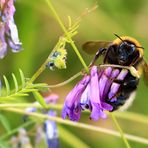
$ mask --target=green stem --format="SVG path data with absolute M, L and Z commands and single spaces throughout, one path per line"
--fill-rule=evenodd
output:
M 58 125 L 59 135 L 60 133 L 60 140 L 61 138 L 64 142 L 68 143 L 69 147 L 73 147 L 76 146 L 74 147 L 84 148 L 88 148 L 90 147 L 86 144 L 85 140 L 84 142 L 80 139 L 79 138 L 79 137 L 72 132 L 65 128 L 60 125 Z M 73 140 L 68 140 L 71 139 Z
M 131 120 L 133 122 L 139 122 L 141 124 L 148 124 L 148 118 L 147 116 L 136 113 L 129 112 L 125 111 L 127 112 L 118 112 L 112 113 L 118 118 L 119 118 L 127 120 Z M 4 104 L 0 104 L 0 109 L 3 108 L 8 108 L 12 107 L 23 108 L 32 107 L 41 108 L 43 107 L 39 104 L 27 103 L 3 103 Z M 48 104 L 47 107 L 48 108 L 50 109 L 61 110 L 63 106 L 63 104 Z M 84 111 L 84 113 L 88 114 L 90 112 L 88 111 Z M 108 113 L 108 112 L 105 112 L 109 115 L 111 116 L 110 112 L 109 114 Z
M 136 113 L 130 112 L 126 112 L 128 111 L 124 112 L 114 112 L 114 114 L 116 117 L 124 119 L 133 121 L 134 122 L 139 122 L 144 124 L 148 124 L 148 116 Z
M 25 108 L 32 107 L 39 108 L 39 109 L 43 108 L 40 104 L 30 103 L 18 103 L 14 104 L 16 103 L 12 104 L 7 104 L 9 103 L 5 104 L 0 104 L 0 109 L 14 107 L 21 108 Z M 55 104 L 57 105 L 53 104 L 48 104 L 47 107 L 47 109 L 50 109 L 61 110 L 63 106 L 62 104 Z
M 126 138 L 125 137 L 123 132 L 118 122 L 117 121 L 115 116 L 111 113 L 110 113 L 113 121 L 115 125 L 120 133 L 121 137 L 122 138 L 124 143 L 126 144 L 124 145 L 128 148 L 131 148 Z
M 24 110 L 23 110 L 15 108 L 4 108 L 2 109 L 7 111 L 14 112 L 21 114 L 24 114 L 22 115 L 26 114 L 32 116 L 36 118 L 43 119 L 48 119 L 56 122 L 62 124 L 69 125 L 75 127 L 81 128 L 94 131 L 96 132 L 100 132 L 111 135 L 118 137 L 121 137 L 121 134 L 120 133 L 113 130 L 108 129 L 100 127 L 94 126 L 88 124 L 82 123 L 78 123 L 67 120 L 64 120 L 58 117 L 56 117 L 45 115 L 38 113 L 33 112 L 35 113 L 28 112 L 27 114 Z M 125 137 L 130 140 L 133 141 L 141 143 L 146 144 L 148 145 L 148 139 L 141 137 L 136 136 L 128 134 L 125 134 Z
M 78 57 L 80 61 L 84 67 L 87 73 L 89 73 L 89 70 L 81 55 L 78 50 L 75 44 L 74 45 L 74 41 L 72 40 L 65 27 L 61 20 L 56 11 L 51 3 L 51 1 L 50 0 L 46 0 L 47 3 L 50 9 L 54 15 L 60 26 L 66 35 L 68 39 L 70 42 L 70 43 Z
M 48 57 L 46 60 L 34 74 L 31 78 L 28 83 L 31 83 L 35 81 L 37 79 L 35 78 L 39 78 L 38 77 L 45 69 L 48 62 Z
M 80 72 L 76 74 L 72 76 L 72 77 L 65 81 L 64 82 L 53 85 L 48 85 L 49 89 L 50 88 L 60 87 L 65 85 L 69 83 L 75 79 L 83 73 L 81 72 Z
M 148 124 L 148 118 L 147 116 L 136 113 L 129 112 L 125 111 L 127 112 L 118 112 L 112 113 L 118 118 L 119 118 L 127 120 L 131 120 L 133 122 L 138 122 L 142 124 Z M 34 107 L 38 108 L 42 108 L 43 107 L 39 104 L 27 103 L 3 103 L 4 104 L 0 104 L 0 109 L 3 108 L 15 107 L 20 108 Z M 47 107 L 48 108 L 50 109 L 61 110 L 63 106 L 63 104 L 48 104 Z M 84 113 L 88 114 L 90 112 L 88 111 L 84 111 Z M 106 113 L 111 116 L 111 114 L 107 112 Z
M 17 132 L 19 132 L 17 131 L 21 128 L 24 128 L 33 124 L 35 122 L 31 121 L 29 121 L 16 128 L 12 130 L 6 134 L 0 137 L 0 140 L 3 140 L 7 138 L 13 134 L 15 134 Z

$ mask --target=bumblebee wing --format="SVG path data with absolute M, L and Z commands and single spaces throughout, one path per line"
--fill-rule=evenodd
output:
M 148 86 L 148 65 L 144 60 L 143 69 L 144 81 L 147 86 Z
M 87 42 L 82 45 L 82 49 L 88 54 L 95 54 L 99 49 L 104 48 L 106 48 L 113 42 L 109 41 L 89 41 Z

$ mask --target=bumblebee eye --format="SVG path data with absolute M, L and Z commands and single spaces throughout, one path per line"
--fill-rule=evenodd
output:
M 130 45 L 128 50 L 128 54 L 131 55 L 136 49 L 135 45 L 131 44 L 133 45 Z

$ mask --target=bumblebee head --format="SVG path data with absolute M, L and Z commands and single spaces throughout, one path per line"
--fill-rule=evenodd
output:
M 141 47 L 140 43 L 136 40 L 133 38 L 126 36 L 120 37 L 117 35 L 116 34 L 117 38 L 118 39 L 114 40 L 113 44 L 117 45 L 117 49 L 116 50 L 118 57 L 117 56 L 118 62 L 121 66 L 122 65 L 126 66 L 133 65 L 137 62 L 137 60 L 143 56 L 143 47 Z

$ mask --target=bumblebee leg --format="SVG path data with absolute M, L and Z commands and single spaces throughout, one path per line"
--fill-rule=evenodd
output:
M 108 49 L 104 48 L 100 48 L 97 52 L 94 58 L 91 62 L 89 66 L 89 67 L 93 66 L 96 61 L 99 57 L 101 55 Z
M 126 81 L 122 80 L 115 79 L 112 81 L 121 85 Z
M 115 79 L 112 81 L 121 85 L 121 87 L 128 88 L 133 88 L 137 87 L 139 81 L 140 80 L 134 77 L 131 78 L 126 80 L 121 80 Z

